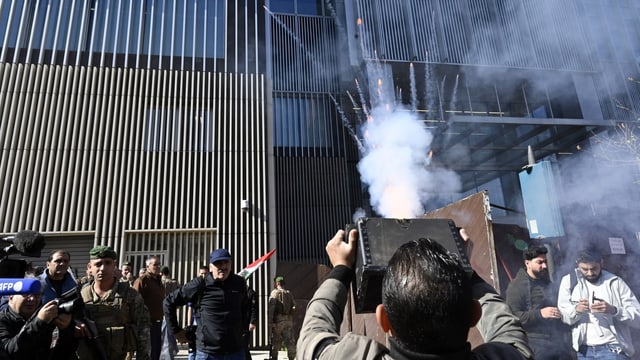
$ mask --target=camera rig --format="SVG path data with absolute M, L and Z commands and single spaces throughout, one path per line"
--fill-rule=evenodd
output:
M 422 238 L 429 238 L 437 242 L 448 250 L 450 254 L 458 259 L 465 270 L 469 273 L 473 272 L 466 254 L 466 245 L 460 236 L 459 229 L 451 219 L 427 219 L 423 218 L 407 219 L 375 218 L 362 217 L 353 224 L 347 224 L 346 229 L 347 233 L 352 229 L 357 229 L 359 234 L 355 268 L 355 279 L 352 287 L 356 313 L 367 313 L 374 312 L 377 305 L 382 302 L 382 283 L 388 262 L 398 247 L 407 242 Z

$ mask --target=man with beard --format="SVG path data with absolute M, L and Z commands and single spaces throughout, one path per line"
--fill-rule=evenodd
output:
M 534 352 L 537 360 L 572 359 L 572 351 L 569 345 L 569 327 L 561 321 L 561 314 L 556 306 L 557 298 L 557 289 L 550 280 L 547 263 L 547 247 L 540 245 L 534 245 L 523 251 L 523 257 L 525 268 L 521 268 L 514 279 L 510 283 L 506 291 L 506 300 L 514 314 L 520 318 L 522 325 L 528 336 L 530 345 Z
M 590 249 L 578 253 L 577 262 L 577 268 L 562 278 L 559 291 L 558 306 L 562 314 L 563 321 L 572 326 L 572 347 L 578 352 L 577 359 L 630 359 L 635 353 L 629 327 L 640 328 L 640 304 L 628 285 L 618 276 L 603 269 L 603 260 L 601 254 L 594 250 Z

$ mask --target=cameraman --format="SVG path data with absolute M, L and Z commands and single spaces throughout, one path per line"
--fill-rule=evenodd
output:
M 72 318 L 70 314 L 59 314 L 57 301 L 52 300 L 41 306 L 42 293 L 14 295 L 9 296 L 8 306 L 0 312 L 0 341 L 3 351 L 12 359 L 53 359 L 51 349 L 53 332 L 56 328 L 61 329 L 68 329 Z

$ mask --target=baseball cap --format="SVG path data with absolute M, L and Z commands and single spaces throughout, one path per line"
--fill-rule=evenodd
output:
M 225 249 L 218 249 L 214 251 L 213 251 L 210 256 L 210 263 L 215 263 L 216 261 L 227 260 L 231 260 L 232 258 L 229 252 Z

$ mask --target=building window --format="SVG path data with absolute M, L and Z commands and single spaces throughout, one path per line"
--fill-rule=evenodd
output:
M 184 63 L 195 63 L 208 59 L 225 58 L 224 50 L 227 24 L 226 19 L 226 0 L 196 0 L 175 2 L 167 0 L 135 1 L 18 1 L 0 7 L 0 37 L 5 40 L 4 45 L 5 61 L 63 64 L 117 65 L 122 67 L 127 60 L 127 67 L 156 67 L 161 63 L 158 58 L 186 58 Z
M 148 109 L 145 117 L 144 146 L 144 151 L 172 151 L 176 152 L 185 151 L 210 152 L 213 150 L 214 128 L 213 124 L 214 118 L 212 114 L 208 111 L 199 109 L 189 110 L 158 108 Z
M 274 142 L 276 147 L 296 147 L 319 148 L 334 147 L 333 140 L 331 123 L 332 123 L 329 113 L 329 103 L 322 97 L 274 97 L 274 114 L 275 127 Z
M 276 13 L 280 13 L 304 15 L 324 15 L 323 6 L 323 0 L 270 0 L 268 6 L 270 11 Z

